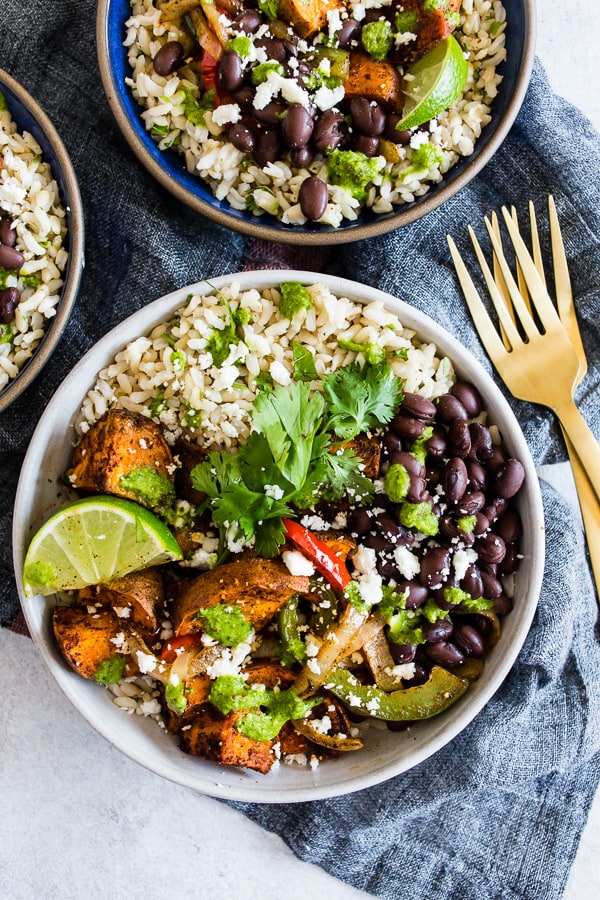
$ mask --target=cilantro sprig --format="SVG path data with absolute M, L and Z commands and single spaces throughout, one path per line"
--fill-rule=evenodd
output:
M 352 447 L 344 444 L 361 432 L 381 427 L 391 419 L 402 394 L 400 381 L 387 365 L 353 364 L 323 377 L 323 393 L 314 389 L 314 382 L 298 380 L 285 387 L 281 385 L 267 386 L 256 396 L 251 417 L 252 430 L 248 439 L 236 452 L 214 451 L 190 473 L 194 487 L 206 495 L 201 511 L 209 510 L 220 533 L 222 551 L 231 542 L 254 543 L 257 554 L 273 557 L 285 541 L 284 517 L 293 516 L 297 510 L 314 508 L 319 500 L 335 501 L 347 496 L 353 501 L 368 504 L 374 492 L 373 482 L 362 474 L 363 463 Z

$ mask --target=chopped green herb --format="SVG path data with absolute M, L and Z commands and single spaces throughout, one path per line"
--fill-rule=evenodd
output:
M 236 53 L 243 59 L 252 56 L 253 45 L 250 39 L 244 35 L 237 35 L 236 37 L 229 41 L 226 48 L 228 51 L 232 51 Z
M 205 113 L 210 109 L 214 108 L 215 94 L 214 89 L 210 89 L 204 94 L 200 100 L 196 99 L 191 89 L 183 85 L 181 89 L 184 94 L 184 100 L 183 104 L 184 110 L 184 114 L 190 123 L 196 126 L 206 126 Z
M 330 429 L 342 440 L 350 440 L 361 432 L 372 430 L 390 421 L 394 414 L 395 407 L 399 404 L 403 396 L 401 380 L 395 376 L 391 368 L 386 365 L 360 365 L 356 362 L 324 376 L 323 381 L 324 392 L 327 402 L 327 415 L 326 428 Z
M 308 347 L 292 340 L 293 364 L 293 378 L 297 381 L 305 381 L 309 382 L 318 378 L 318 374 L 315 365 L 313 355 Z
M 367 343 L 363 344 L 349 339 L 339 339 L 338 344 L 342 349 L 359 353 L 363 355 L 367 363 L 375 365 L 386 362 L 386 349 L 375 343 Z
M 260 63 L 253 68 L 251 74 L 251 78 L 252 84 L 256 86 L 266 81 L 271 73 L 273 72 L 284 77 L 285 71 L 283 65 L 274 61 L 267 61 L 269 62 Z

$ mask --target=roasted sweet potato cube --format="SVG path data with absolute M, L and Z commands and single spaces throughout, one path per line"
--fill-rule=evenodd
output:
M 279 18 L 292 25 L 297 33 L 303 38 L 307 38 L 317 33 L 327 23 L 327 15 L 330 10 L 343 8 L 345 4 L 337 0 L 281 0 L 278 13 Z
M 281 665 L 277 663 L 264 662 L 262 663 L 256 663 L 243 670 L 246 676 L 249 684 L 262 684 L 271 689 L 277 688 L 283 690 L 288 688 L 296 681 L 297 674 Z
M 380 469 L 381 447 L 378 439 L 365 433 L 361 433 L 349 441 L 340 446 L 352 450 L 361 460 L 364 467 L 362 471 L 363 475 L 371 479 L 375 479 L 379 477 Z
M 425 10 L 425 0 L 402 0 L 402 11 L 416 13 L 418 17 L 418 23 L 415 29 L 416 39 L 399 45 L 394 55 L 394 60 L 403 64 L 410 63 L 424 55 L 452 33 L 455 27 L 452 21 L 452 16 L 448 18 L 448 13 L 457 13 L 460 9 L 462 0 L 449 0 L 443 8 Z
M 252 769 L 267 774 L 274 763 L 273 741 L 256 741 L 241 734 L 236 728 L 236 723 L 244 716 L 246 712 L 233 712 L 224 717 L 211 706 L 206 706 L 180 733 L 180 747 L 184 752 L 211 760 L 221 765 L 236 766 Z
M 354 96 L 365 97 L 380 104 L 386 109 L 393 112 L 400 112 L 403 104 L 403 95 L 401 78 L 396 67 L 387 61 L 376 61 L 366 54 L 361 52 L 350 53 L 349 72 L 344 84 L 346 97 L 349 101 Z
M 256 631 L 260 631 L 275 615 L 293 593 L 305 593 L 309 588 L 309 579 L 304 576 L 292 576 L 282 561 L 278 559 L 264 559 L 245 554 L 242 558 L 215 568 L 184 584 L 174 602 L 173 623 L 177 635 L 201 630 L 202 624 L 194 619 L 199 610 L 222 603 L 237 605 Z
M 108 411 L 84 436 L 74 452 L 72 466 L 67 473 L 68 480 L 76 490 L 87 493 L 109 493 L 135 500 L 144 504 L 144 498 L 121 485 L 121 479 L 135 470 L 149 468 L 165 478 L 165 487 L 173 482 L 174 463 L 171 451 L 162 434 L 160 427 L 149 418 L 139 414 L 113 408 Z
M 121 621 L 111 609 L 102 609 L 90 614 L 86 608 L 78 606 L 56 606 L 53 611 L 53 630 L 60 649 L 68 664 L 83 678 L 91 679 L 97 676 L 99 668 L 103 663 L 120 657 L 126 659 L 127 666 L 125 674 L 132 674 L 136 670 L 124 650 L 123 640 L 127 638 Z
M 175 443 L 174 450 L 174 455 L 179 464 L 175 477 L 175 481 L 177 496 L 188 501 L 194 505 L 199 506 L 206 498 L 205 494 L 195 489 L 191 480 L 191 470 L 206 459 L 206 450 L 190 441 L 182 438 Z
M 163 717 L 168 731 L 173 734 L 179 732 L 182 727 L 193 720 L 209 702 L 209 695 L 211 680 L 209 676 L 204 674 L 199 674 L 185 679 L 184 695 L 186 706 L 182 713 L 178 713 L 168 707 L 165 701 Z
M 163 569 L 157 565 L 130 574 L 106 584 L 87 587 L 80 590 L 78 596 L 81 601 L 109 606 L 118 611 L 118 617 L 132 622 L 148 635 L 153 635 L 157 630 L 165 599 Z

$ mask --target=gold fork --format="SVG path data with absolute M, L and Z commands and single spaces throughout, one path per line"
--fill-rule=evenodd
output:
M 587 363 L 575 311 L 567 261 L 554 199 L 549 194 L 548 207 L 556 301 L 559 317 L 577 354 L 580 365 L 575 387 L 581 383 L 587 371 Z M 585 530 L 590 559 L 598 594 L 600 597 L 600 505 L 594 495 L 591 485 L 568 436 L 563 432 L 576 487 Z M 529 200 L 529 213 L 532 257 L 541 280 L 546 284 L 545 274 L 534 205 Z M 502 285 L 502 276 L 497 259 L 494 255 L 494 276 L 508 309 L 512 309 L 507 287 Z M 527 289 L 521 270 L 517 263 L 517 284 L 531 312 Z M 492 212 L 491 221 L 496 238 L 501 242 L 500 230 L 496 214 Z M 513 206 L 510 213 L 517 228 L 518 222 L 516 211 Z
M 596 495 L 600 500 L 600 447 L 572 399 L 581 363 L 528 251 L 508 211 L 503 207 L 502 212 L 528 292 L 531 303 L 542 326 L 540 330 L 520 293 L 490 222 L 486 216 L 484 221 L 517 319 L 526 335 L 524 340 L 508 310 L 472 228 L 469 231 L 483 275 L 507 342 L 506 348 L 482 301 L 452 238 L 448 236 L 450 250 L 465 297 L 482 342 L 509 390 L 518 398 L 546 406 L 554 411 L 572 442 Z

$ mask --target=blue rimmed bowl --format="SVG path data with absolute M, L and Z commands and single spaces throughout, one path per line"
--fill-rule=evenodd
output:
M 507 60 L 498 67 L 503 79 L 498 95 L 493 102 L 491 122 L 484 128 L 472 155 L 461 159 L 444 177 L 442 181 L 432 185 L 426 194 L 385 214 L 377 214 L 365 209 L 355 222 L 345 220 L 339 228 L 310 222 L 300 226 L 283 224 L 274 217 L 257 217 L 248 211 L 235 210 L 228 202 L 216 199 L 207 184 L 186 170 L 182 156 L 173 150 L 161 151 L 145 127 L 141 115 L 142 111 L 126 83 L 131 71 L 124 45 L 125 23 L 131 14 L 129 0 L 98 0 L 96 37 L 99 66 L 107 99 L 123 135 L 142 164 L 176 199 L 218 223 L 255 238 L 308 245 L 348 243 L 388 232 L 417 219 L 441 205 L 471 180 L 489 161 L 505 139 L 521 107 L 530 78 L 534 55 L 535 35 L 535 15 L 534 0 L 504 0 L 508 25 L 506 31 Z
M 84 263 L 84 224 L 83 211 L 77 179 L 68 154 L 58 134 L 49 118 L 27 91 L 7 73 L 0 69 L 0 89 L 19 132 L 29 132 L 40 145 L 44 162 L 48 163 L 59 188 L 61 202 L 66 211 L 67 233 L 65 237 L 65 246 L 69 254 L 59 301 L 55 316 L 49 320 L 44 336 L 36 348 L 32 357 L 0 393 L 0 412 L 7 408 L 37 377 L 56 348 L 65 330 L 77 297 Z

